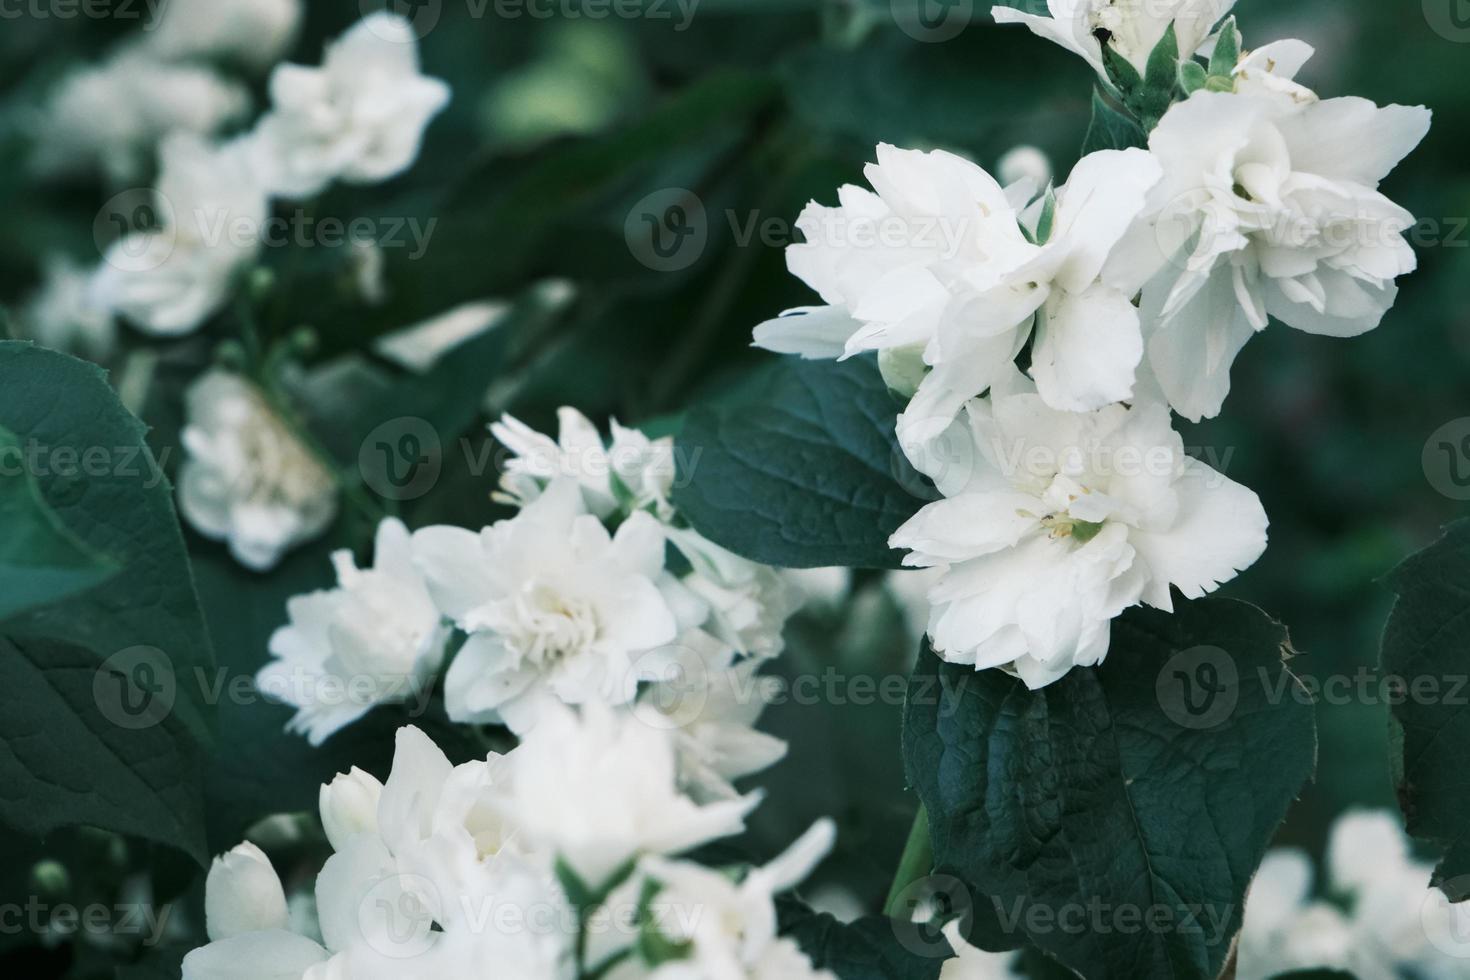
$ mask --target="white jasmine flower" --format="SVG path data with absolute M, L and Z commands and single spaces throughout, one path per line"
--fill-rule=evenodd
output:
M 99 170 L 116 185 L 140 181 L 152 165 L 157 146 L 166 135 L 182 132 L 208 138 L 248 113 L 251 102 L 245 88 L 202 65 L 163 63 L 141 48 L 130 45 L 99 65 L 83 68 L 65 77 L 36 115 L 33 127 L 36 140 L 32 167 L 42 175 L 62 175 Z
M 1240 980 L 1261 980 L 1294 970 L 1336 969 L 1363 978 L 1423 977 L 1445 980 L 1470 976 L 1470 962 L 1464 958 L 1466 927 L 1470 922 L 1470 911 L 1450 904 L 1441 891 L 1429 885 L 1433 865 L 1413 859 L 1397 813 L 1352 811 L 1339 817 L 1329 838 L 1325 879 L 1317 888 L 1335 898 L 1335 903 L 1313 898 L 1313 868 L 1306 855 L 1295 849 L 1277 849 L 1266 856 L 1249 889 L 1239 949 Z
M 1024 975 L 1018 969 L 1019 954 L 1015 952 L 994 953 L 983 950 L 968 943 L 961 933 L 960 920 L 956 919 L 946 924 L 942 931 L 956 956 L 946 960 L 941 967 L 938 980 L 1020 980 Z
M 545 492 L 515 516 L 476 533 L 448 526 L 420 529 L 414 536 L 415 551 L 439 608 L 470 635 L 450 666 L 445 682 L 446 704 L 452 718 L 461 721 L 502 721 L 518 733 L 529 730 L 549 702 L 629 704 L 641 679 L 656 677 L 668 658 L 662 653 L 683 631 L 705 617 L 702 609 L 694 610 L 695 621 L 681 624 L 679 612 L 688 605 L 676 581 L 664 572 L 665 536 L 659 523 L 645 512 L 634 513 L 611 534 L 588 508 L 579 484 L 564 478 L 551 481 Z
M 268 211 L 268 203 L 250 165 L 244 142 L 237 141 L 216 146 L 182 133 L 165 140 L 160 152 L 162 167 L 154 195 L 163 227 L 131 233 L 110 245 L 93 284 L 95 300 L 149 334 L 173 336 L 191 332 L 219 310 L 230 297 L 239 273 L 254 260 L 261 246 L 260 236 Z
M 675 741 L 680 785 L 698 802 L 738 797 L 733 782 L 771 767 L 785 756 L 788 743 L 753 727 L 780 685 L 776 678 L 756 676 L 762 662 L 750 659 L 733 666 L 709 667 L 707 660 L 692 650 L 680 659 L 677 674 L 649 685 L 633 709 L 641 721 L 653 727 L 669 729 Z
M 302 14 L 301 0 L 163 0 L 162 8 L 145 30 L 143 45 L 148 51 L 163 60 L 184 60 L 200 58 L 216 58 L 233 62 L 257 70 L 269 67 L 285 55 L 296 37 Z
M 1265 45 L 1260 48 L 1243 52 L 1232 74 L 1235 92 L 1239 94 L 1277 96 L 1304 104 L 1318 101 L 1316 93 L 1296 82 L 1295 77 L 1315 52 L 1311 46 L 1299 40 L 1286 39 Z
M 562 477 L 576 481 L 582 488 L 588 508 L 601 517 L 608 517 L 621 508 L 631 511 L 646 510 L 663 521 L 671 520 L 673 511 L 670 499 L 675 473 L 673 438 L 650 439 L 638 430 L 625 428 L 612 420 L 612 442 L 606 446 L 595 425 L 574 407 L 563 407 L 558 410 L 558 437 L 554 440 L 507 414 L 489 427 L 492 435 L 516 456 L 504 464 L 501 498 L 521 506 L 536 498 L 548 481 Z
M 386 518 L 377 529 L 372 568 L 358 569 L 349 550 L 339 550 L 332 555 L 339 586 L 293 597 L 286 604 L 291 623 L 276 630 L 269 641 L 273 659 L 257 674 L 257 686 L 265 693 L 298 709 L 287 729 L 302 732 L 314 746 L 380 704 L 414 698 L 428 686 L 441 665 L 449 632 L 415 562 L 408 530 L 397 518 Z
M 672 947 L 686 949 L 686 955 L 650 969 L 635 962 L 613 977 L 648 977 L 652 980 L 695 980 L 704 978 L 766 980 L 833 980 L 831 972 L 815 969 L 793 941 L 778 938 L 775 896 L 799 884 L 831 850 L 836 834 L 832 821 L 819 820 L 782 855 L 763 867 L 751 869 L 738 882 L 723 872 L 687 862 L 648 857 L 640 865 L 641 878 L 657 889 L 649 906 L 657 915 L 655 928 Z
M 377 815 L 384 786 L 374 777 L 354 766 L 350 773 L 337 775 L 331 783 L 322 785 L 319 795 L 319 811 L 324 831 L 334 849 L 341 849 L 349 837 L 357 834 L 378 832 Z
M 1023 23 L 1038 36 L 1054 42 L 1084 58 L 1103 78 L 1107 77 L 1102 54 L 1102 38 L 1142 76 L 1145 72 L 1148 58 L 1172 24 L 1175 28 L 1180 58 L 1191 57 L 1234 5 L 1235 0 L 1047 0 L 1048 15 L 1032 14 L 1010 6 L 994 6 L 991 11 L 997 23 Z
M 665 730 L 644 724 L 631 714 L 592 703 L 584 707 L 580 715 L 563 706 L 550 707 L 536 727 L 512 754 L 508 810 L 534 850 L 555 855 L 592 888 L 600 887 L 629 862 L 647 855 L 677 855 L 710 841 L 743 831 L 745 817 L 760 800 L 757 794 L 699 805 L 679 790 L 674 742 Z
M 696 564 L 695 571 L 683 579 L 683 583 L 709 606 L 709 618 L 701 627 L 744 656 L 767 660 L 779 655 L 784 648 L 783 630 L 786 622 L 801 605 L 801 594 L 778 570 L 730 555 L 736 562 L 724 562 L 718 571 Z M 694 531 L 670 534 L 670 540 L 685 553 Z M 713 544 L 697 545 L 701 556 L 707 556 Z
M 1170 585 L 1192 599 L 1209 592 L 1254 562 L 1266 545 L 1266 516 L 1255 494 L 1187 455 L 1162 404 L 1114 405 L 1088 414 L 1051 410 L 1017 372 L 994 388 L 989 399 L 972 402 L 954 431 L 954 450 L 967 461 L 939 482 L 945 499 L 925 506 L 893 535 L 890 545 L 910 551 L 906 565 L 948 568 L 928 596 L 933 605 L 928 630 L 934 649 L 945 659 L 981 669 L 1008 665 L 1032 689 L 1052 683 L 1073 667 L 1098 664 L 1107 654 L 1111 619 L 1139 602 L 1170 611 Z
M 1151 219 L 1137 226 L 1117 263 L 1120 276 L 1157 271 L 1143 292 L 1144 321 L 1154 325 L 1148 339 L 1148 362 L 1174 409 L 1193 421 L 1217 414 L 1229 389 L 1229 368 L 1244 343 L 1272 317 L 1305 332 L 1337 337 L 1355 336 L 1376 327 L 1397 296 L 1396 278 L 1416 268 L 1416 257 L 1402 234 L 1414 225 L 1413 216 L 1377 191 L 1380 182 L 1427 134 L 1431 113 L 1422 107 L 1378 106 L 1357 97 L 1308 102 L 1278 90 L 1252 95 L 1200 91 L 1170 109 L 1150 136 L 1150 148 L 1165 174 L 1151 196 Z M 1292 69 L 1306 56 L 1297 50 L 1286 68 Z M 1124 272 L 1122 267 L 1138 262 L 1141 268 Z M 1247 67 L 1243 81 L 1257 77 Z
M 43 259 L 41 285 L 22 310 L 19 318 L 26 335 L 41 345 L 98 361 L 105 361 L 112 353 L 116 340 L 116 324 L 110 312 L 97 302 L 91 286 L 93 272 L 79 266 L 64 255 L 50 254 Z
M 185 396 L 186 425 L 181 438 L 187 453 L 178 476 L 178 502 L 181 515 L 203 536 L 227 542 L 234 557 L 247 567 L 260 572 L 274 567 L 286 550 L 321 533 L 330 524 L 338 509 L 334 477 L 302 443 L 253 385 L 231 372 L 212 370 L 197 379 Z
M 266 855 L 256 845 L 246 842 L 213 861 L 206 881 L 206 926 L 209 937 L 216 941 L 246 933 L 286 928 L 288 917 L 287 901 L 282 884 Z
M 258 124 L 259 151 L 268 187 L 273 193 L 288 197 L 313 197 L 335 179 L 362 185 L 384 181 L 404 172 L 416 160 L 427 124 L 446 106 L 451 92 L 444 82 L 421 74 L 414 27 L 402 17 L 380 12 L 363 19 L 327 49 L 320 69 L 284 63 L 275 69 L 269 82 L 273 108 Z
M 1138 312 L 1130 301 L 1140 282 L 1100 276 L 1111 251 L 1143 208 L 1146 192 L 1159 179 L 1158 167 L 1144 150 L 1104 151 L 1085 156 L 1056 195 L 1049 228 L 1040 227 L 1043 210 L 1006 191 L 980 167 L 944 151 L 925 153 L 879 145 L 877 163 L 864 171 L 877 193 L 850 186 L 840 189 L 838 209 L 809 205 L 797 222 L 807 241 L 787 249 L 788 266 L 830 305 L 797 311 L 756 327 L 756 345 L 808 357 L 849 356 L 868 349 L 919 357 L 927 369 L 899 423 L 900 440 L 910 453 L 942 432 L 967 400 L 983 392 L 1015 357 L 1037 325 L 1034 368 L 1043 397 L 1058 409 L 1088 410 L 1129 396 L 1142 350 Z

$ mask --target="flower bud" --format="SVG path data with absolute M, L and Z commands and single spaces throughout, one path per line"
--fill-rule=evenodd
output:
M 377 809 L 383 786 L 375 777 L 354 766 L 350 773 L 337 775 L 332 782 L 322 787 L 319 796 L 320 812 L 324 830 L 334 849 L 340 851 L 353 835 L 377 832 Z
M 240 934 L 286 928 L 287 906 L 282 885 L 267 856 L 253 844 L 245 842 L 215 860 L 207 877 L 205 907 L 207 932 L 211 941 L 220 941 Z
M 1044 189 L 1052 180 L 1052 168 L 1049 160 L 1043 152 L 1034 146 L 1024 145 L 1012 149 L 1001 158 L 997 167 L 997 176 L 1002 186 L 1007 186 L 1019 180 L 1029 178 L 1034 182 L 1038 191 Z

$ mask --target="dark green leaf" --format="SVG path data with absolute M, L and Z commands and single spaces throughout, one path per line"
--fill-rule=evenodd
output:
M 144 444 L 144 426 L 124 410 L 97 367 L 16 341 L 0 343 L 0 426 L 42 452 L 33 475 L 44 502 L 81 546 L 122 571 L 88 590 L 13 616 L 0 625 L 0 688 L 7 692 L 7 709 L 0 718 L 0 786 L 0 823 L 39 836 L 59 827 L 84 824 L 178 846 L 202 861 L 205 856 L 201 793 L 203 752 L 210 739 L 210 708 L 197 680 L 212 668 L 212 657 L 166 478 Z
M 1102 97 L 1101 92 L 1094 90 L 1092 105 L 1092 117 L 1083 147 L 1083 155 L 1102 150 L 1118 150 L 1136 147 L 1147 147 L 1147 136 L 1134 120 L 1114 107 Z
M 898 408 L 872 358 L 862 357 L 843 362 L 784 359 L 770 368 L 742 394 L 719 406 L 692 411 L 678 440 L 675 503 L 693 527 L 717 543 L 753 560 L 784 567 L 801 568 L 840 565 L 870 568 L 898 568 L 902 555 L 888 547 L 888 537 L 925 502 L 921 497 L 927 484 L 912 468 L 897 445 L 894 429 Z
M 953 956 L 948 944 L 935 928 L 872 915 L 846 925 L 827 914 L 814 912 L 796 899 L 783 898 L 778 903 L 781 933 L 797 942 L 816 968 L 829 970 L 841 980 L 936 980 L 944 960 Z
M 11 433 L 0 427 L 0 528 L 5 529 L 0 539 L 0 621 L 34 606 L 52 602 L 94 586 L 116 572 L 115 566 L 86 547 L 65 526 L 45 502 L 33 474 L 25 464 L 25 446 Z
M 1236 601 L 1212 599 L 1182 605 L 1174 615 L 1136 608 L 1114 622 L 1109 657 L 1099 669 L 1078 669 L 1038 692 L 998 669 L 978 673 L 925 652 L 914 673 L 903 736 L 908 776 L 929 810 L 936 863 L 976 889 L 976 904 L 989 902 L 1016 942 L 1021 936 L 1089 979 L 1150 977 L 1215 978 L 1223 968 L 1241 920 L 1244 892 L 1287 808 L 1314 769 L 1315 741 L 1311 703 L 1283 662 L 1286 631 L 1255 608 Z
M 1470 749 L 1470 557 L 1470 519 L 1451 524 L 1438 542 L 1408 559 L 1392 572 L 1387 582 L 1398 596 L 1383 636 L 1381 660 L 1384 676 L 1399 679 L 1407 696 L 1393 699 L 1392 716 L 1401 737 L 1401 756 L 1395 759 L 1398 796 L 1411 835 L 1439 846 L 1444 854 L 1433 878 L 1456 902 L 1470 896 L 1470 824 L 1464 817 L 1470 802 L 1470 787 L 1463 778 L 1464 757 Z

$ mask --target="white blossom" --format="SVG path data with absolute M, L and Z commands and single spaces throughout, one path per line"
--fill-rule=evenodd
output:
M 909 551 L 905 564 L 948 569 L 928 594 L 932 607 L 928 631 L 934 649 L 947 660 L 983 668 L 1007 666 L 1033 688 L 1054 682 L 1073 667 L 1100 663 L 1108 651 L 1111 619 L 1138 602 L 1171 611 L 1171 584 L 1189 598 L 1200 597 L 1254 562 L 1266 545 L 1266 516 L 1255 494 L 1185 454 L 1164 405 L 1150 402 L 1112 406 L 1090 413 L 1065 413 L 1049 408 L 1017 372 L 972 404 L 946 438 L 952 466 L 936 478 L 944 499 L 925 506 L 892 536 L 891 546 Z
M 148 51 L 163 60 L 174 61 L 204 58 L 217 58 L 258 70 L 272 65 L 286 53 L 295 39 L 302 15 L 302 0 L 163 0 L 160 10 L 145 30 L 143 44 Z
M 327 48 L 321 68 L 282 63 L 270 76 L 271 110 L 260 120 L 255 133 L 258 166 L 271 193 L 298 199 L 315 195 L 336 179 L 360 185 L 385 181 L 405 171 L 417 158 L 426 126 L 448 103 L 450 92 L 445 82 L 421 74 L 416 38 L 411 24 L 402 17 L 381 12 L 367 16 Z
M 287 730 L 304 732 L 314 746 L 382 703 L 412 699 L 424 691 L 441 665 L 448 631 L 416 565 L 407 528 L 397 518 L 386 518 L 376 530 L 373 567 L 359 570 L 349 550 L 340 550 L 331 555 L 338 579 L 337 587 L 293 597 L 286 606 L 291 623 L 276 630 L 269 640 L 272 659 L 257 675 L 257 686 L 265 693 L 298 709 Z
M 662 980 L 835 980 L 829 971 L 816 969 L 791 940 L 778 938 L 775 896 L 802 882 L 832 848 L 836 830 L 830 820 L 820 820 L 781 855 L 767 865 L 749 870 L 739 881 L 722 872 L 684 861 L 650 858 L 640 864 L 638 882 L 652 890 L 650 905 L 658 914 L 654 927 L 665 941 L 686 954 L 651 968 L 635 959 L 611 975 L 614 980 L 631 980 L 638 977 Z
M 169 137 L 160 148 L 161 170 L 153 199 L 162 227 L 133 232 L 114 242 L 107 250 L 93 284 L 95 301 L 149 334 L 174 336 L 194 331 L 228 301 L 241 271 L 254 261 L 261 247 L 261 234 L 268 211 L 267 200 L 251 166 L 246 144 L 239 140 L 217 146 L 185 133 Z
M 1086 411 L 1130 396 L 1142 349 L 1139 315 L 1130 299 L 1140 283 L 1104 275 L 1106 260 L 1144 206 L 1146 192 L 1159 179 L 1158 165 L 1143 150 L 1103 151 L 1084 157 L 1055 196 L 1026 207 L 1031 189 L 1004 189 L 980 167 L 943 150 L 926 153 L 879 145 L 878 162 L 865 170 L 876 193 L 852 186 L 839 189 L 839 208 L 808 205 L 797 222 L 807 241 L 787 249 L 788 266 L 830 305 L 800 309 L 756 327 L 756 345 L 809 357 L 849 356 L 866 350 L 921 359 L 924 371 L 899 422 L 900 441 L 911 453 L 943 431 L 964 403 L 989 387 L 1037 330 L 1032 364 L 1042 396 L 1054 407 Z
M 1323 880 L 1315 882 L 1312 861 L 1298 849 L 1281 848 L 1267 854 L 1250 886 L 1239 944 L 1238 975 L 1242 980 L 1261 980 L 1294 970 L 1339 970 L 1367 980 L 1392 980 L 1401 975 L 1446 980 L 1470 977 L 1470 947 L 1464 943 L 1470 911 L 1450 904 L 1441 891 L 1429 885 L 1433 865 L 1413 858 L 1397 814 L 1380 811 L 1349 811 L 1338 818 L 1330 835 Z M 1334 901 L 1314 897 L 1314 892 L 1333 896 Z
M 743 830 L 745 817 L 759 801 L 759 794 L 698 804 L 680 790 L 674 745 L 667 731 L 598 704 L 588 704 L 579 714 L 563 706 L 553 706 L 510 757 L 512 766 L 507 810 L 533 850 L 554 855 L 593 889 L 603 885 L 630 862 L 647 855 L 675 855 Z
M 282 884 L 265 854 L 253 844 L 246 842 L 213 861 L 206 882 L 206 926 L 209 937 L 216 941 L 245 933 L 286 928 L 288 917 L 287 901 Z
M 357 834 L 377 832 L 377 814 L 384 786 L 370 774 L 354 767 L 349 773 L 337 775 L 331 783 L 323 785 L 319 793 L 319 812 L 324 831 L 329 841 L 336 850 L 342 848 L 349 838 Z
M 188 133 L 203 137 L 212 136 L 247 113 L 251 103 L 245 88 L 203 65 L 159 61 L 144 48 L 128 45 L 98 65 L 81 68 L 66 76 L 46 100 L 34 121 L 35 148 L 31 166 L 42 175 L 62 175 L 99 170 L 116 185 L 141 180 L 152 165 L 159 141 L 171 133 Z
M 178 502 L 181 515 L 203 536 L 227 542 L 234 557 L 248 568 L 260 571 L 271 569 L 288 549 L 320 534 L 331 522 L 337 511 L 337 489 L 332 475 L 298 438 L 255 386 L 234 373 L 212 369 L 192 384 L 185 397 L 186 425 L 181 436 L 187 454 L 178 477 Z
M 1134 228 L 1113 267 L 1119 277 L 1147 280 L 1141 308 L 1148 330 L 1147 362 L 1174 409 L 1191 420 L 1217 415 L 1229 388 L 1229 368 L 1245 342 L 1273 318 L 1305 332 L 1335 337 L 1351 337 L 1376 327 L 1397 296 L 1396 278 L 1416 268 L 1416 256 L 1402 234 L 1415 224 L 1413 215 L 1378 192 L 1378 184 L 1427 134 L 1431 113 L 1422 107 L 1378 106 L 1359 98 L 1316 99 L 1297 87 L 1283 88 L 1311 50 L 1295 41 L 1272 47 L 1282 60 L 1248 55 L 1237 72 L 1241 93 L 1199 92 L 1170 109 L 1150 136 L 1150 150 L 1165 174 L 1151 194 L 1148 219 Z
M 41 285 L 21 310 L 19 320 L 26 336 L 47 347 L 82 356 L 95 361 L 104 361 L 111 355 L 116 343 L 116 323 L 110 312 L 97 301 L 91 285 L 93 273 L 61 254 L 50 254 L 43 259 Z
M 1235 0 L 1047 0 L 1047 14 L 1032 14 L 1010 6 L 994 6 L 991 11 L 997 23 L 1022 23 L 1038 36 L 1058 44 L 1083 58 L 1103 77 L 1107 77 L 1100 38 L 1106 38 L 1107 45 L 1143 76 L 1149 56 L 1164 37 L 1171 24 L 1175 27 L 1179 57 L 1192 57 L 1217 24 L 1233 8 Z
M 639 681 L 659 676 L 683 627 L 704 619 L 704 609 L 695 600 L 690 623 L 681 622 L 681 612 L 691 605 L 686 593 L 664 569 L 665 537 L 659 522 L 644 512 L 634 513 L 611 534 L 586 504 L 579 484 L 564 478 L 551 481 L 544 493 L 513 517 L 476 532 L 448 526 L 424 528 L 414 534 L 415 551 L 439 608 L 470 636 L 452 662 L 445 681 L 446 704 L 452 718 L 462 721 L 499 721 L 522 733 L 534 726 L 545 707 L 552 702 L 627 704 L 635 698 Z

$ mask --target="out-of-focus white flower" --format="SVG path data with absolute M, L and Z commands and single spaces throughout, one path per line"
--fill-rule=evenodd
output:
M 649 685 L 640 697 L 634 709 L 638 718 L 652 727 L 668 729 L 674 736 L 680 784 L 697 802 L 738 797 L 734 781 L 769 768 L 785 756 L 788 743 L 753 727 L 780 684 L 775 678 L 757 676 L 761 661 L 750 659 L 731 667 L 714 667 L 696 650 L 681 658 L 676 675 Z
M 521 506 L 535 499 L 548 482 L 559 477 L 574 480 L 581 486 L 589 508 L 600 517 L 607 517 L 623 507 L 629 511 L 646 510 L 664 522 L 672 517 L 671 493 L 676 471 L 673 438 L 650 439 L 637 430 L 611 422 L 612 440 L 607 446 L 594 424 L 573 407 L 558 409 L 558 436 L 555 440 L 534 430 L 508 414 L 489 427 L 493 436 L 516 456 L 505 463 L 502 481 L 502 498 Z
M 938 980 L 1018 980 L 1024 975 L 1017 969 L 1019 957 L 1017 952 L 994 953 L 983 950 L 968 943 L 961 933 L 961 922 L 957 919 L 946 924 L 942 930 L 955 955 L 941 966 Z
M 1047 404 L 1067 410 L 1089 410 L 1130 396 L 1143 345 L 1138 314 L 1130 299 L 1141 283 L 1102 274 L 1112 250 L 1144 207 L 1146 193 L 1159 177 L 1158 165 L 1143 150 L 1101 151 L 1083 158 L 1055 197 L 1026 208 L 1030 195 L 1007 191 L 980 167 L 950 153 L 901 150 L 884 144 L 865 173 L 877 194 L 851 185 L 839 189 L 839 208 L 808 205 L 797 222 L 807 241 L 787 249 L 789 269 L 815 289 L 829 306 L 795 310 L 755 328 L 756 345 L 808 357 L 849 356 L 869 349 L 892 356 L 920 357 L 926 370 L 899 422 L 900 442 L 911 453 L 943 431 L 967 400 L 983 393 L 1037 330 L 1032 369 Z
M 272 568 L 289 548 L 317 536 L 329 525 L 337 512 L 337 487 L 332 475 L 304 445 L 252 384 L 230 371 L 210 370 L 192 385 L 185 397 L 186 425 L 181 438 L 188 454 L 179 471 L 178 502 L 181 515 L 203 536 L 227 542 L 234 557 L 247 567 L 260 572 Z
M 578 713 L 559 705 L 549 708 L 537 726 L 512 754 L 508 810 L 533 850 L 555 855 L 590 887 L 597 889 L 631 861 L 647 855 L 677 855 L 712 840 L 741 832 L 745 817 L 760 800 L 757 794 L 699 805 L 679 790 L 675 747 L 667 731 L 644 723 L 631 714 L 589 703 Z
M 1004 186 L 1028 182 L 1039 191 L 1047 186 L 1051 181 L 1053 172 L 1050 161 L 1044 152 L 1034 146 L 1024 145 L 1013 148 L 998 160 L 996 171 L 997 180 Z
M 636 958 L 614 977 L 629 980 L 638 977 L 662 980 L 835 980 L 830 971 L 816 970 L 794 942 L 778 938 L 775 896 L 802 882 L 831 849 L 836 833 L 831 820 L 820 820 L 780 856 L 767 865 L 750 870 L 738 882 L 722 872 L 691 863 L 655 858 L 645 859 L 640 866 L 640 881 L 653 890 L 649 906 L 653 921 L 648 925 L 671 947 L 685 954 L 661 964 L 645 964 Z
M 1357 97 L 1314 101 L 1252 82 L 1260 73 L 1246 66 L 1241 82 L 1250 95 L 1201 91 L 1170 109 L 1150 136 L 1150 149 L 1165 175 L 1150 195 L 1149 215 L 1129 235 L 1112 268 L 1122 277 L 1147 282 L 1140 311 L 1148 325 L 1147 362 L 1174 409 L 1192 421 L 1217 414 L 1228 391 L 1230 365 L 1247 340 L 1273 317 L 1299 330 L 1334 337 L 1351 337 L 1376 327 L 1397 296 L 1396 278 L 1416 268 L 1416 256 L 1402 234 L 1414 225 L 1414 216 L 1378 192 L 1378 184 L 1427 134 L 1431 115 L 1425 107 L 1378 106 Z M 1291 74 L 1309 52 L 1289 46 L 1275 49 L 1287 60 L 1276 67 Z
M 450 666 L 444 685 L 449 716 L 460 721 L 502 721 L 519 733 L 531 729 L 548 703 L 630 703 L 640 680 L 657 678 L 670 658 L 664 654 L 686 625 L 694 625 L 705 616 L 702 609 L 693 610 L 693 622 L 680 622 L 688 603 L 676 581 L 664 571 L 665 536 L 659 523 L 645 512 L 634 513 L 611 534 L 587 507 L 579 484 L 564 478 L 551 481 L 545 492 L 515 516 L 478 532 L 447 526 L 424 528 L 414 534 L 415 552 L 440 609 L 470 635 Z
M 378 183 L 403 173 L 417 158 L 426 126 L 447 105 L 451 92 L 444 82 L 421 74 L 416 38 L 412 25 L 402 17 L 381 12 L 364 18 L 327 49 L 320 69 L 285 63 L 274 70 L 269 81 L 273 107 L 256 127 L 257 161 L 270 192 L 287 197 L 311 197 L 336 180 L 359 184 Z
M 116 325 L 111 313 L 97 302 L 91 285 L 93 273 L 60 254 L 51 254 L 43 261 L 41 285 L 22 310 L 19 319 L 26 336 L 47 347 L 82 356 L 95 361 L 104 361 L 112 354 L 116 339 Z
M 31 166 L 42 175 L 58 175 L 99 170 L 116 185 L 138 181 L 151 168 L 158 143 L 168 134 L 182 132 L 207 138 L 247 114 L 251 103 L 245 88 L 203 65 L 159 62 L 141 47 L 129 46 L 99 65 L 82 68 L 65 77 L 35 116 L 35 148 Z
M 916 643 L 926 634 L 932 607 L 929 596 L 932 589 L 944 575 L 946 570 L 942 565 L 932 568 L 905 569 L 889 572 L 884 579 L 884 586 L 898 606 L 906 627 Z
M 357 834 L 378 832 L 377 814 L 384 786 L 374 777 L 355 767 L 348 774 L 338 774 L 331 783 L 323 785 L 319 793 L 319 809 L 321 821 L 328 840 L 336 850 L 342 848 L 350 837 Z
M 373 567 L 358 569 L 349 550 L 339 550 L 332 555 L 339 586 L 290 598 L 286 606 L 291 623 L 276 630 L 270 638 L 271 660 L 257 673 L 257 686 L 268 695 L 298 709 L 287 729 L 302 732 L 314 746 L 380 704 L 411 699 L 424 691 L 440 667 L 449 632 L 416 564 L 407 528 L 397 518 L 386 518 L 376 531 Z
M 802 606 L 833 608 L 840 606 L 848 597 L 852 588 L 852 571 L 844 566 L 806 569 L 781 569 L 780 574 L 799 593 L 799 601 Z
M 1149 402 L 1113 406 L 1089 413 L 1062 413 L 1047 407 L 1030 383 L 1013 370 L 1010 378 L 995 385 L 989 399 L 973 401 L 951 433 L 951 449 L 961 461 L 936 479 L 945 498 L 924 507 L 892 536 L 891 546 L 909 551 L 906 565 L 948 568 L 928 595 L 933 606 L 928 631 L 933 647 L 944 659 L 981 668 L 1008 666 L 1031 688 L 1050 684 L 1073 667 L 1099 664 L 1108 651 L 1111 619 L 1138 602 L 1171 610 L 1171 584 L 1191 599 L 1209 592 L 1254 562 L 1266 545 L 1266 515 L 1254 493 L 1186 455 L 1165 405 Z
M 1047 0 L 1048 14 L 1032 14 L 1010 6 L 994 6 L 991 11 L 997 23 L 1023 23 L 1040 37 L 1054 42 L 1084 58 L 1101 76 L 1106 77 L 1102 51 L 1103 38 L 1110 48 L 1125 59 L 1141 76 L 1145 73 L 1148 58 L 1172 24 L 1175 28 L 1180 58 L 1193 56 L 1217 24 L 1234 5 L 1235 0 Z
M 253 844 L 246 842 L 213 861 L 206 883 L 206 927 L 210 939 L 217 941 L 245 933 L 286 928 L 288 913 L 284 889 L 268 858 Z
M 110 245 L 92 283 L 94 300 L 148 333 L 170 337 L 194 331 L 227 302 L 240 273 L 259 253 L 268 205 L 241 140 L 214 146 L 193 135 L 181 134 L 167 138 L 160 151 L 162 167 L 154 196 L 162 227 L 129 234 Z
M 301 0 L 163 0 L 163 5 L 152 22 L 145 28 L 143 44 L 146 50 L 163 60 L 183 60 L 199 58 L 219 58 L 257 70 L 269 67 L 286 54 L 296 37 L 302 14 Z
M 1396 813 L 1353 811 L 1338 817 L 1329 839 L 1325 881 L 1318 882 L 1318 890 L 1332 894 L 1333 903 L 1313 898 L 1313 870 L 1310 858 L 1296 849 L 1278 849 L 1266 855 L 1249 889 L 1239 946 L 1238 975 L 1242 980 L 1262 980 L 1295 970 L 1336 969 L 1367 980 L 1388 980 L 1403 976 L 1453 980 L 1470 977 L 1470 946 L 1465 943 L 1470 911 L 1450 904 L 1440 890 L 1429 885 L 1433 865 L 1413 859 Z
M 376 353 L 413 372 L 426 373 L 445 355 L 460 345 L 490 329 L 494 329 L 511 308 L 506 302 L 485 300 L 462 304 L 444 313 L 381 337 L 372 342 Z

